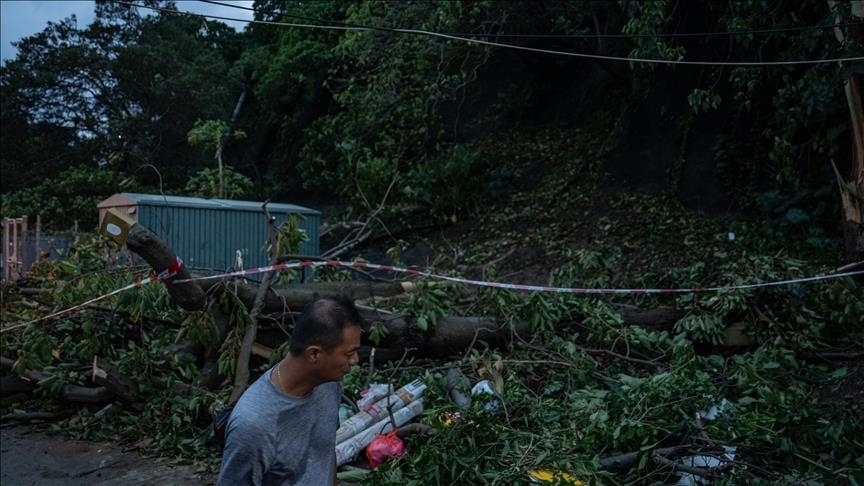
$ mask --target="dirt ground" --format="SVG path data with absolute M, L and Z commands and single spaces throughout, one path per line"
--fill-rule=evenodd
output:
M 116 445 L 102 442 L 83 442 L 48 434 L 32 428 L 20 426 L 0 428 L 0 486 L 33 485 L 145 485 L 207 485 L 215 483 L 215 476 L 196 474 L 194 465 L 184 465 L 172 464 L 169 460 L 144 456 L 136 452 L 126 452 Z

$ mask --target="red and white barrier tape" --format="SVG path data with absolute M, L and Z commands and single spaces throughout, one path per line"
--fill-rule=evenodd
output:
M 145 280 L 133 283 L 70 308 L 27 322 L 3 328 L 0 333 L 66 314 L 130 289 L 161 280 L 167 285 L 243 276 L 272 271 L 278 271 L 298 268 L 335 267 L 377 270 L 387 271 L 476 286 L 522 291 L 579 294 L 612 294 L 616 295 L 635 294 L 673 294 L 719 292 L 796 284 L 854 276 L 864 274 L 863 270 L 760 283 L 726 286 L 686 288 L 624 288 L 620 289 L 600 288 L 575 288 L 517 284 L 483 281 L 443 275 L 409 268 L 363 262 L 346 262 L 337 260 L 305 261 L 272 265 L 202 277 L 197 277 L 171 281 L 182 266 L 182 261 L 178 258 L 168 269 Z
M 693 288 L 625 288 L 621 289 L 593 288 L 574 288 L 502 283 L 468 279 L 437 274 L 409 268 L 363 262 L 347 262 L 336 260 L 325 260 L 321 261 L 305 261 L 267 266 L 210 276 L 193 278 L 175 281 L 174 284 L 254 274 L 263 272 L 283 270 L 296 268 L 323 267 L 337 267 L 378 270 L 424 277 L 469 285 L 525 291 L 582 294 L 653 294 L 676 293 L 694 293 L 715 292 L 773 286 L 786 285 L 839 278 L 864 274 L 864 270 L 857 271 L 762 283 L 717 287 Z
M 161 281 L 166 285 L 171 285 L 173 282 L 173 277 L 177 275 L 180 271 L 183 265 L 183 261 L 178 256 L 167 268 L 154 277 Z
M 167 286 L 173 283 L 172 278 L 178 274 L 183 264 L 182 260 L 178 256 L 167 268 L 158 274 L 154 274 L 143 280 L 140 280 L 69 308 L 49 314 L 40 318 L 19 324 L 2 328 L 0 332 L 4 332 L 29 325 L 38 322 L 65 315 L 128 290 L 146 285 L 153 282 L 161 281 Z

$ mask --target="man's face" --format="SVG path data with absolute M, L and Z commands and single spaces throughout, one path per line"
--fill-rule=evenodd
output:
M 341 379 L 349 371 L 351 366 L 355 364 L 359 361 L 358 350 L 360 346 L 361 330 L 360 326 L 348 326 L 343 329 L 342 334 L 342 342 L 328 352 L 322 350 L 321 356 L 320 367 L 322 378 L 327 381 L 336 381 Z

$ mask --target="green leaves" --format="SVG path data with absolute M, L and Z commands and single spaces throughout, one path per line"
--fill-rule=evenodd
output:
M 80 227 L 86 230 L 96 230 L 98 213 L 94 210 L 97 204 L 118 191 L 121 186 L 126 190 L 134 190 L 139 187 L 136 179 L 120 172 L 105 168 L 97 168 L 87 165 L 68 168 L 28 188 L 9 193 L 3 194 L 0 206 L 0 217 L 18 217 L 27 215 L 34 220 L 36 215 L 40 215 L 45 229 L 68 231 L 71 227 L 71 222 L 77 219 Z
M 199 119 L 195 123 L 194 127 L 187 133 L 187 142 L 193 146 L 200 146 L 210 151 L 214 150 L 223 145 L 228 137 L 232 136 L 239 139 L 245 138 L 245 133 L 241 132 L 232 134 L 228 126 L 227 122 L 220 120 L 211 120 L 203 121 Z
M 187 167 L 196 168 L 195 154 L 184 143 L 185 135 L 196 119 L 224 119 L 233 104 L 233 91 L 239 92 L 233 78 L 227 74 L 237 33 L 214 23 L 202 30 L 200 20 L 178 15 L 143 15 L 133 8 L 112 6 L 104 3 L 97 6 L 97 18 L 89 25 L 79 25 L 71 19 L 49 24 L 43 31 L 22 40 L 17 57 L 0 68 L 0 85 L 3 91 L 3 145 L 16 147 L 2 157 L 3 171 L 18 167 L 26 184 L 4 183 L 4 189 L 26 187 L 67 167 L 99 163 L 132 176 L 146 164 L 157 165 L 166 186 L 177 186 L 187 175 Z M 146 183 L 161 184 L 148 170 L 145 174 Z M 61 219 L 45 221 L 57 225 Z
M 205 168 L 187 180 L 185 187 L 185 194 L 196 197 L 209 198 L 216 198 L 220 197 L 219 190 L 219 173 L 217 169 L 209 168 Z M 253 182 L 249 178 L 242 174 L 233 170 L 231 167 L 224 167 L 222 173 L 222 178 L 224 194 L 222 195 L 226 199 L 247 199 L 253 197 Z
M 707 112 L 718 108 L 721 101 L 721 97 L 720 94 L 715 92 L 697 88 L 692 91 L 687 100 L 693 112 L 697 114 Z
M 426 332 L 435 326 L 439 318 L 445 316 L 452 307 L 453 300 L 464 291 L 460 287 L 441 285 L 434 283 L 425 285 L 420 281 L 418 291 L 414 293 L 402 304 L 398 306 L 401 312 L 416 318 L 414 323 L 419 331 Z
M 727 324 L 718 315 L 714 314 L 699 315 L 691 314 L 678 321 L 675 325 L 675 331 L 685 334 L 689 339 L 699 342 L 707 342 L 713 344 L 721 344 L 724 339 Z

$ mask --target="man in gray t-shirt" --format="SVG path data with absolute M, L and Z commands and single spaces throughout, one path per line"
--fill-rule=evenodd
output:
M 338 409 L 341 393 L 339 381 L 358 360 L 357 353 L 360 343 L 360 324 L 362 320 L 352 301 L 341 297 L 325 297 L 310 303 L 295 323 L 289 354 L 248 388 L 237 402 L 226 426 L 225 446 L 217 485 L 322 485 L 335 483 L 335 437 L 338 426 Z

